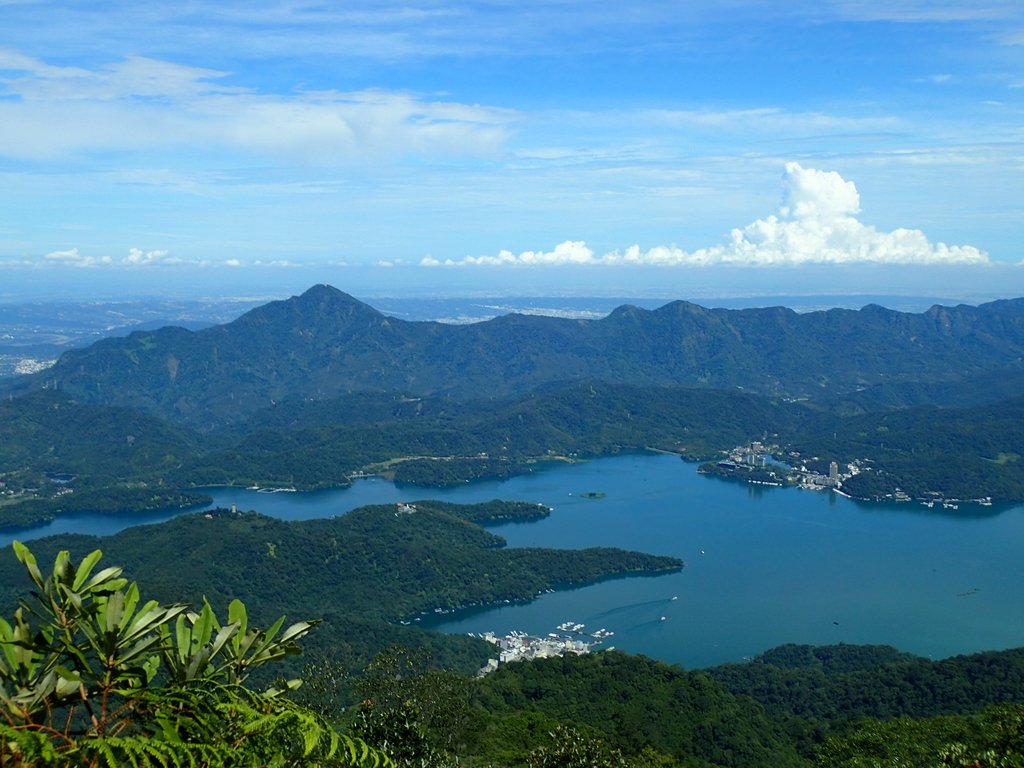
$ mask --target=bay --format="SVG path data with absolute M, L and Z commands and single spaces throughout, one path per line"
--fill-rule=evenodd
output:
M 508 480 L 471 483 L 444 490 L 401 487 L 380 479 L 357 480 L 351 488 L 307 493 L 267 493 L 231 488 L 207 489 L 217 506 L 231 506 L 292 520 L 331 517 L 363 505 L 432 498 L 464 503 L 500 498 L 540 502 L 556 508 L 547 520 L 491 528 L 514 546 L 572 547 L 613 546 L 681 557 L 688 565 L 682 572 L 665 576 L 611 580 L 586 587 L 552 592 L 529 603 L 472 611 L 422 621 L 441 632 L 521 631 L 544 635 L 567 619 L 615 632 L 607 644 L 692 668 L 740 660 L 782 643 L 882 643 L 931 657 L 1024 645 L 1024 506 L 984 507 L 962 505 L 960 510 L 928 510 L 916 504 L 863 504 L 833 494 L 736 484 L 697 475 L 695 466 L 672 456 L 642 454 L 611 457 L 572 465 L 556 465 Z M 64 531 L 108 535 L 129 525 L 166 520 L 182 511 L 168 510 L 142 518 L 83 515 L 59 519 L 46 526 L 0 537 L 0 544 Z
M 540 523 L 495 528 L 513 546 L 617 546 L 682 557 L 688 564 L 682 572 L 664 577 L 609 581 L 584 588 L 548 594 L 531 603 L 474 612 L 431 623 L 438 630 L 452 633 L 520 630 L 541 636 L 568 620 L 616 632 L 608 642 L 619 648 L 695 668 L 739 660 L 784 643 L 879 643 L 931 657 L 1024 645 L 1024 507 L 1001 508 L 969 506 L 944 514 L 913 504 L 864 504 L 830 493 L 738 485 L 697 475 L 694 467 L 669 456 L 626 456 L 532 478 L 530 498 L 557 506 L 555 514 Z M 581 498 L 580 492 L 604 494 L 602 498 Z

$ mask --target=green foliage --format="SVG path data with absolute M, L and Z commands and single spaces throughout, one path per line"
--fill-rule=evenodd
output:
M 548 517 L 552 508 L 536 503 L 495 499 L 490 501 L 470 504 L 461 504 L 432 500 L 417 503 L 427 505 L 432 509 L 483 525 L 491 523 L 502 524 L 513 522 L 533 522 Z
M 817 762 L 823 768 L 925 768 L 984 766 L 994 768 L 1018 768 L 1024 764 L 1024 707 L 1014 705 L 990 708 L 976 715 L 943 716 L 923 719 L 904 717 L 883 721 L 871 720 L 860 723 L 844 734 L 830 738 L 819 751 Z
M 294 642 L 306 634 L 313 624 L 304 621 L 284 629 L 282 619 L 266 632 L 249 626 L 244 604 L 232 602 L 226 624 L 220 623 L 207 602 L 197 614 L 184 605 L 142 601 L 137 583 L 124 580 L 120 566 L 97 569 L 102 554 L 96 549 L 76 565 L 67 551 L 60 551 L 46 575 L 29 549 L 16 541 L 12 549 L 35 586 L 30 598 L 22 600 L 12 624 L 0 618 L 0 765 L 7 766 L 232 766 L 299 765 L 309 761 L 332 766 L 387 765 L 387 758 L 358 741 L 338 735 L 316 715 L 282 698 L 276 689 L 258 693 L 242 686 L 252 669 L 298 650 Z
M 231 684 L 241 684 L 248 678 L 254 668 L 300 651 L 296 641 L 307 634 L 315 622 L 299 622 L 282 631 L 285 617 L 281 617 L 266 631 L 250 627 L 246 607 L 239 599 L 232 600 L 228 609 L 228 623 L 222 626 L 205 598 L 200 612 L 178 616 L 172 634 L 167 622 L 162 622 L 160 628 L 164 649 L 163 660 L 172 683 L 179 685 L 206 678 L 222 679 Z
M 470 680 L 448 671 L 429 668 L 429 658 L 421 652 L 394 647 L 377 654 L 356 684 L 356 691 L 360 701 L 353 731 L 367 741 L 376 744 L 393 759 L 398 768 L 424 765 L 438 768 L 456 764 L 469 714 Z
M 936 661 L 897 652 L 888 647 L 840 645 L 814 648 L 807 646 L 783 646 L 782 664 L 777 664 L 778 651 L 772 651 L 748 663 L 725 665 L 707 670 L 734 693 L 752 695 L 771 712 L 837 724 L 849 723 L 863 718 L 920 717 L 966 712 L 991 704 L 1018 700 L 1024 690 L 1024 649 L 982 653 Z M 793 663 L 794 656 L 802 653 L 814 660 L 806 663 Z
M 0 402 L 0 488 L 9 491 L 8 498 L 0 497 L 0 527 L 26 526 L 51 520 L 55 515 L 86 511 L 125 515 L 138 511 L 208 503 L 208 496 L 178 490 L 166 483 L 171 471 L 201 450 L 198 439 L 187 431 L 170 426 L 147 414 L 126 408 L 82 404 L 47 389 Z
M 411 484 L 427 487 L 444 487 L 480 479 L 505 479 L 526 472 L 525 466 L 506 457 L 491 458 L 487 457 L 448 457 L 440 459 L 411 459 L 397 463 L 394 470 L 394 482 L 401 484 Z
M 528 768 L 629 768 L 629 764 L 618 750 L 610 747 L 601 740 L 584 736 L 571 727 L 560 726 L 551 735 L 551 743 L 537 748 L 528 757 Z
M 109 483 L 146 479 L 155 481 L 200 447 L 197 438 L 186 430 L 174 427 L 131 407 L 107 407 L 77 402 L 58 392 L 44 390 L 0 401 L 0 472 L 15 474 L 24 467 L 31 467 L 35 472 L 101 476 Z
M 804 766 L 779 724 L 771 721 L 759 705 L 746 698 L 734 696 L 707 675 L 617 652 L 603 652 L 578 657 L 570 656 L 506 665 L 481 680 L 476 688 L 476 704 L 498 719 L 528 711 L 590 732 L 632 761 L 649 749 L 690 765 L 773 766 Z M 534 736 L 534 745 L 544 745 L 548 739 L 542 734 Z
M 840 645 L 819 647 L 788 645 L 768 652 L 747 663 L 723 665 L 707 671 L 733 694 L 752 697 L 791 734 L 802 754 L 811 755 L 827 737 L 841 735 L 860 721 L 899 718 L 925 718 L 973 713 L 988 705 L 1020 701 L 1024 687 L 1024 649 L 982 653 L 935 661 L 899 652 L 887 646 Z

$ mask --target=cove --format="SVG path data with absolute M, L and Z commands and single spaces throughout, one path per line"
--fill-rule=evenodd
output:
M 681 557 L 688 565 L 682 572 L 665 576 L 616 580 L 544 595 L 533 602 L 423 619 L 424 624 L 449 633 L 521 630 L 542 636 L 567 619 L 615 632 L 608 645 L 693 668 L 740 660 L 782 643 L 882 643 L 934 658 L 1024 645 L 1024 506 L 928 510 L 916 504 L 863 504 L 829 493 L 741 485 L 697 475 L 695 466 L 670 455 L 619 455 L 573 465 L 557 465 L 504 481 L 482 481 L 442 490 L 401 487 L 380 479 L 358 480 L 351 488 L 305 493 L 267 493 L 231 488 L 207 489 L 217 506 L 232 506 L 290 520 L 332 517 L 362 505 L 432 498 L 465 503 L 499 498 L 532 501 L 555 507 L 550 518 L 533 523 L 492 527 L 512 545 L 569 548 L 613 546 Z M 170 510 L 145 517 L 80 516 L 61 518 L 45 526 L 0 536 L 0 544 L 68 531 L 106 536 L 130 525 L 166 520 L 182 511 Z

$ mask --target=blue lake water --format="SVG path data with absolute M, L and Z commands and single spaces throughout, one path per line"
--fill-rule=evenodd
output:
M 682 572 L 660 577 L 623 579 L 547 594 L 530 603 L 469 612 L 430 623 L 441 632 L 520 631 L 543 635 L 567 619 L 615 632 L 609 645 L 694 668 L 741 659 L 782 643 L 883 643 L 932 657 L 1024 645 L 1024 505 L 1007 508 L 964 506 L 959 510 L 928 510 L 917 504 L 866 505 L 833 494 L 735 484 L 696 475 L 696 466 L 667 455 L 626 455 L 548 469 L 505 481 L 479 482 L 441 491 L 401 488 L 380 479 L 359 480 L 352 488 L 311 493 L 260 493 L 239 489 L 211 489 L 217 506 L 236 505 L 292 521 L 337 515 L 364 504 L 435 498 L 465 503 L 503 497 L 553 505 L 555 513 L 541 522 L 493 527 L 512 546 L 584 547 L 614 546 L 680 557 L 688 564 Z M 131 522 L 155 522 L 174 515 L 169 512 L 145 520 L 84 516 L 64 519 L 34 531 L 0 537 L 0 543 L 66 531 L 109 534 Z M 584 492 L 601 492 L 603 499 L 582 498 Z

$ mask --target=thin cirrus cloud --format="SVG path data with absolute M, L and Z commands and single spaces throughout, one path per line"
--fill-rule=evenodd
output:
M 185 149 L 192 153 L 234 151 L 300 159 L 309 158 L 328 164 L 413 155 L 489 155 L 504 146 L 514 114 L 511 110 L 424 99 L 408 93 L 370 89 L 351 92 L 324 90 L 269 94 L 221 84 L 229 73 L 136 56 L 98 68 L 57 67 L 10 49 L 0 48 L 0 155 L 17 159 L 40 160 L 115 150 Z
M 496 256 L 469 256 L 459 260 L 424 257 L 419 264 L 429 267 L 488 266 L 643 265 L 666 266 L 774 266 L 820 264 L 987 264 L 991 261 L 986 253 L 974 247 L 931 242 L 921 230 L 901 228 L 888 232 L 879 231 L 859 219 L 860 197 L 855 185 L 836 172 L 804 168 L 794 161 L 785 165 L 783 181 L 783 200 L 778 213 L 733 230 L 726 243 L 688 252 L 675 246 L 657 246 L 645 251 L 635 244 L 625 250 L 598 255 L 582 241 L 565 241 L 550 251 L 501 252 Z

